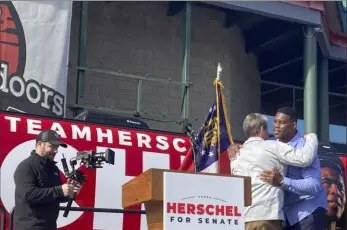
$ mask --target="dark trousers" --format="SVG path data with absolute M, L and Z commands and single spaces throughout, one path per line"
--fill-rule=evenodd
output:
M 323 227 L 326 226 L 327 217 L 326 216 L 326 209 L 319 207 L 311 214 L 299 222 L 292 226 L 289 226 L 288 222 L 287 225 L 285 228 L 285 230 L 322 230 L 326 229 Z

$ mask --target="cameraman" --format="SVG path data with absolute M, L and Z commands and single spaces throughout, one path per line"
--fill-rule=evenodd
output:
M 52 130 L 45 130 L 38 134 L 36 138 L 36 149 L 32 151 L 30 156 L 21 162 L 17 167 L 14 174 L 15 187 L 15 201 L 14 226 L 16 230 L 42 229 L 49 230 L 54 230 L 58 228 L 56 223 L 59 213 L 59 206 L 60 202 L 67 202 L 74 192 L 79 193 L 81 185 L 73 181 L 69 181 L 63 185 L 60 176 L 60 172 L 54 159 L 60 145 L 65 148 L 68 146 L 65 143 L 61 142 L 58 133 Z

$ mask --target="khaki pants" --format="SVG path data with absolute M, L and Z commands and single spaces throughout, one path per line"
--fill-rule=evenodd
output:
M 247 222 L 245 225 L 245 230 L 281 230 L 283 229 L 282 225 L 282 221 L 278 220 L 267 220 L 263 221 L 257 221 Z

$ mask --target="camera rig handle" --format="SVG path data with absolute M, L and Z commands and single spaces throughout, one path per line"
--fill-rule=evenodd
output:
M 72 171 L 70 172 L 67 164 L 65 156 L 63 154 L 63 158 L 61 160 L 65 176 L 69 179 L 76 181 L 81 184 L 84 184 L 86 180 L 86 175 L 81 171 L 77 170 L 76 171 L 74 167 L 77 163 L 75 160 L 71 161 L 70 162 L 72 169 Z M 63 215 L 65 217 L 67 217 L 71 208 L 73 200 L 75 200 L 77 194 L 75 192 L 73 196 L 68 201 L 66 208 Z
M 65 154 L 61 154 L 63 155 L 63 158 L 61 160 L 64 172 L 64 173 L 67 177 L 70 173 L 69 170 L 66 160 L 66 159 L 64 155 Z
M 75 157 L 70 160 L 70 164 L 73 170 L 70 173 L 68 166 L 65 156 L 63 154 L 63 158 L 61 160 L 64 171 L 65 176 L 68 178 L 78 182 L 81 185 L 85 183 L 86 179 L 86 175 L 81 171 L 75 168 L 77 161 L 81 160 L 81 165 L 83 165 L 87 168 L 102 168 L 101 164 L 104 162 L 108 164 L 114 165 L 115 153 L 114 151 L 108 148 L 104 152 L 98 153 L 94 151 L 85 151 L 77 152 Z M 71 207 L 73 201 L 76 197 L 76 192 L 69 200 L 63 215 L 65 217 L 67 217 Z
M 73 197 L 71 197 L 68 201 L 66 208 L 63 214 L 63 217 L 67 217 L 71 208 L 73 200 L 75 200 L 77 194 L 75 193 L 74 192 Z

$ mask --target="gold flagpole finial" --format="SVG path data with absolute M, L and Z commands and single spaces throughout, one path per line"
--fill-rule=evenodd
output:
M 215 79 L 220 80 L 220 75 L 222 71 L 222 67 L 221 67 L 220 63 L 218 63 L 217 72 L 217 78 Z

